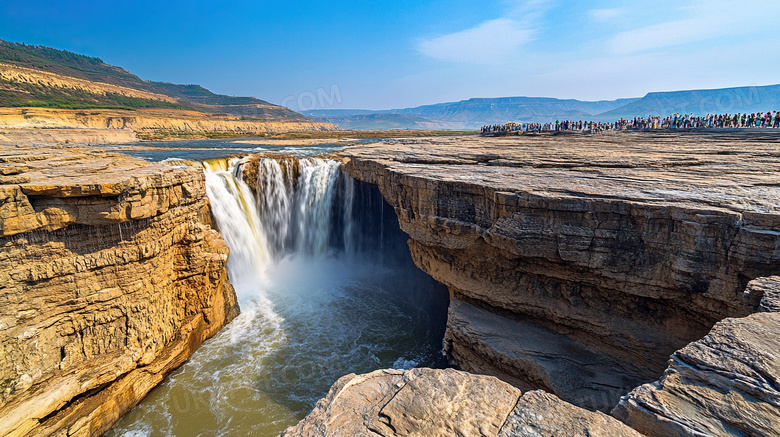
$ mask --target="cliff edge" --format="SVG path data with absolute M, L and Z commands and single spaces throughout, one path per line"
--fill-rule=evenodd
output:
M 640 386 L 624 397 L 611 414 L 646 435 L 655 437 L 676 436 L 726 435 L 775 436 L 779 434 L 780 414 L 780 384 L 780 311 L 780 277 L 759 278 L 748 285 L 752 292 L 761 292 L 765 295 L 758 313 L 739 319 L 727 319 L 717 324 L 707 336 L 674 353 L 669 362 L 669 366 L 659 381 Z
M 550 394 L 539 391 L 522 393 L 516 388 L 493 377 L 476 375 L 454 370 L 413 369 L 409 370 L 382 370 L 363 375 L 347 375 L 335 383 L 326 397 L 319 401 L 313 412 L 297 425 L 286 430 L 281 437 L 305 436 L 310 437 L 343 436 L 357 437 L 436 436 L 550 436 L 616 436 L 639 437 L 639 434 L 615 419 L 598 412 L 590 412 L 567 403 Z
M 737 435 L 744 429 L 771 435 L 767 426 L 777 426 L 772 339 L 778 333 L 773 316 L 757 311 L 774 307 L 768 293 L 772 289 L 749 281 L 780 274 L 780 196 L 778 136 L 773 134 L 620 134 L 595 136 L 545 136 L 510 139 L 467 138 L 390 141 L 382 144 L 349 148 L 339 154 L 349 175 L 377 186 L 396 211 L 417 265 L 451 290 L 445 349 L 451 363 L 462 370 L 496 377 L 524 391 L 541 389 L 581 408 L 609 412 L 621 402 L 615 414 L 645 434 L 699 435 L 700 430 Z M 704 398 L 725 406 L 741 393 L 723 382 L 732 374 L 755 400 L 731 408 L 705 405 Z M 688 423 L 684 419 L 693 407 L 706 417 Z M 709 382 L 715 388 L 694 390 L 696 378 Z M 646 426 L 642 423 L 675 422 L 671 428 Z M 754 360 L 753 367 L 738 367 L 740 360 Z M 714 395 L 719 389 L 732 393 L 723 399 Z M 752 331 L 756 341 L 741 337 Z M 763 381 L 760 391 L 750 381 Z M 756 419 L 766 426 L 746 425 Z
M 195 168 L 175 168 L 151 164 L 125 156 L 75 148 L 23 148 L 0 146 L 0 331 L 0 435 L 66 435 L 91 436 L 103 434 L 175 368 L 182 364 L 198 347 L 240 312 L 225 267 L 229 249 L 212 225 L 203 172 Z

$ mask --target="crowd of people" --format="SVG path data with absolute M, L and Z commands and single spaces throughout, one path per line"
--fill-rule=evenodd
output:
M 507 134 L 513 132 L 533 133 L 571 131 L 578 131 L 594 133 L 609 131 L 685 129 L 734 128 L 780 128 L 780 111 L 774 112 L 770 111 L 765 113 L 737 114 L 709 114 L 705 116 L 685 115 L 676 114 L 664 118 L 657 116 L 652 116 L 647 118 L 637 117 L 633 119 L 621 119 L 612 123 L 588 121 L 581 121 L 558 120 L 553 123 L 516 123 L 512 122 L 500 125 L 483 126 L 481 130 L 482 134 Z
M 516 132 L 522 129 L 522 124 L 518 123 L 510 122 L 503 125 L 499 124 L 487 126 L 483 126 L 481 130 L 482 134 L 489 133 L 501 133 Z

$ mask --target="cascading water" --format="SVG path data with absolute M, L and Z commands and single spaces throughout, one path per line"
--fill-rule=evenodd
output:
M 261 220 L 266 228 L 276 230 L 268 236 L 268 240 L 276 255 L 284 253 L 287 248 L 287 241 L 292 214 L 294 189 L 293 165 L 285 165 L 284 170 L 276 159 L 264 159 L 259 162 L 258 191 L 258 204 L 260 208 Z
M 274 436 L 303 417 L 339 377 L 349 373 L 366 373 L 380 368 L 441 365 L 440 349 L 446 315 L 447 291 L 413 266 L 404 235 L 399 228 L 392 208 L 384 202 L 376 187 L 354 181 L 341 172 L 338 162 L 313 158 L 280 160 L 263 158 L 259 164 L 256 196 L 243 180 L 243 167 L 238 159 L 203 162 L 213 215 L 231 251 L 228 265 L 229 275 L 238 295 L 243 314 L 206 344 L 111 431 L 111 436 L 194 435 L 243 435 Z
M 354 191 L 354 182 L 341 174 L 339 162 L 314 158 L 306 158 L 293 161 L 286 160 L 281 164 L 275 159 L 260 159 L 259 166 L 257 188 L 257 200 L 261 222 L 268 232 L 265 239 L 270 245 L 272 251 L 277 257 L 286 255 L 290 249 L 297 254 L 312 256 L 325 256 L 333 249 L 344 249 L 348 253 L 354 249 L 353 239 L 352 210 Z M 342 230 L 341 236 L 335 236 L 337 228 Z M 341 211 L 335 202 L 342 200 Z M 238 179 L 242 176 L 239 170 Z
M 238 158 L 229 161 L 221 160 L 204 162 L 207 195 L 211 201 L 211 209 L 225 240 L 231 251 L 228 263 L 231 281 L 235 286 L 242 287 L 244 282 L 260 279 L 271 259 L 265 230 L 257 214 L 257 207 L 251 189 L 239 178 L 234 177 L 235 168 Z
M 327 162 L 317 159 L 305 159 L 300 161 L 300 174 L 298 184 L 300 189 L 296 193 L 296 204 L 294 210 L 296 221 L 297 253 L 323 254 L 327 251 L 330 233 L 329 229 L 334 187 L 336 179 L 334 176 L 339 172 L 339 164 L 334 161 Z

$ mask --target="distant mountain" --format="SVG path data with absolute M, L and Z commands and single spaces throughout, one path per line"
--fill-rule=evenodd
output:
M 552 122 L 556 120 L 581 120 L 610 122 L 623 118 L 646 117 L 650 115 L 668 116 L 674 113 L 704 115 L 711 113 L 719 114 L 740 112 L 745 113 L 780 110 L 780 85 L 650 93 L 641 98 L 595 101 L 564 100 L 552 98 L 519 97 L 497 98 L 477 98 L 456 102 L 428 105 L 412 108 L 381 111 L 351 110 L 321 110 L 305 112 L 311 117 L 336 124 L 345 129 L 365 130 L 394 128 L 405 129 L 478 129 L 483 125 L 502 124 L 508 122 Z
M 365 113 L 365 111 L 344 111 L 339 114 L 333 114 L 313 115 L 309 113 L 306 114 L 319 121 L 338 125 L 341 129 L 350 130 L 427 130 L 458 129 L 460 125 L 456 123 L 432 120 L 412 114 L 402 114 L 386 112 L 379 112 Z
M 104 63 L 101 59 L 47 47 L 0 41 L 0 107 L 43 107 L 65 109 L 82 109 L 99 108 L 122 109 L 156 108 L 181 109 L 213 114 L 229 114 L 251 120 L 274 121 L 296 121 L 309 122 L 308 118 L 286 108 L 252 97 L 235 97 L 216 94 L 198 85 L 180 85 L 162 82 L 146 81 L 122 68 Z
M 566 100 L 551 98 L 518 97 L 506 98 L 477 98 L 456 102 L 428 105 L 412 108 L 381 111 L 346 110 L 321 110 L 304 112 L 309 116 L 319 120 L 334 123 L 343 128 L 350 126 L 355 129 L 381 129 L 390 122 L 403 126 L 398 128 L 411 129 L 427 128 L 440 129 L 479 129 L 481 126 L 511 121 L 536 122 L 546 122 L 556 119 L 589 119 L 598 114 L 629 104 L 637 99 L 626 99 L 590 102 L 570 99 Z
M 652 115 L 667 116 L 675 113 L 686 114 L 705 115 L 709 113 L 721 114 L 730 113 L 747 113 L 773 111 L 780 110 L 780 85 L 772 85 L 703 90 L 699 90 L 668 92 L 654 92 L 623 106 L 598 115 L 599 120 L 613 120 L 623 118 L 645 117 Z
M 316 110 L 301 111 L 301 113 L 311 117 L 333 117 L 337 118 L 342 117 L 347 117 L 363 115 L 380 114 L 389 114 L 393 112 L 390 110 L 372 110 L 350 109 L 322 109 Z
M 486 125 L 512 121 L 535 122 L 546 122 L 557 118 L 564 119 L 578 119 L 587 118 L 631 103 L 634 99 L 589 102 L 570 99 L 566 100 L 551 98 L 523 97 L 510 97 L 506 98 L 476 98 L 458 102 L 429 105 L 395 111 L 399 113 L 418 115 L 425 118 L 456 123 L 464 127 L 477 128 Z

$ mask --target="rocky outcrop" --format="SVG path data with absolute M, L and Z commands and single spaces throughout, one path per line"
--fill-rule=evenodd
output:
M 49 129 L 56 133 L 60 130 L 88 130 L 97 135 L 107 135 L 103 131 L 123 131 L 143 136 L 154 136 L 158 134 L 180 134 L 217 133 L 239 135 L 260 135 L 284 132 L 335 130 L 335 125 L 298 120 L 260 121 L 227 114 L 208 114 L 192 111 L 165 109 L 113 110 L 109 109 L 74 110 L 39 108 L 0 108 L 0 128 L 12 135 L 17 131 L 35 129 L 37 133 L 47 134 Z
M 219 233 L 212 228 L 203 172 L 195 168 L 175 168 L 152 164 L 123 156 L 78 149 L 46 148 L 27 149 L 6 147 L 0 148 L 0 307 L 0 435 L 102 435 L 202 343 L 238 314 L 236 299 L 225 269 L 228 251 Z
M 660 381 L 639 387 L 623 398 L 612 414 L 624 423 L 598 412 L 592 412 L 572 405 L 551 394 L 540 391 L 527 392 L 521 396 L 518 389 L 495 378 L 451 370 L 414 369 L 409 371 L 384 370 L 361 376 L 349 375 L 340 379 L 307 417 L 296 426 L 288 429 L 282 436 L 454 436 L 646 436 L 658 437 L 679 436 L 691 437 L 714 436 L 775 436 L 780 418 L 778 383 L 780 372 L 778 353 L 780 349 L 780 313 L 775 311 L 780 301 L 780 276 L 753 280 L 747 288 L 765 294 L 760 312 L 741 319 L 727 319 L 718 323 L 706 337 L 687 346 L 673 355 L 669 367 Z M 507 348 L 538 348 L 548 354 L 555 352 L 546 350 L 533 336 L 530 344 L 518 338 L 516 343 L 502 344 Z M 576 374 L 577 369 L 570 366 L 570 374 L 556 374 L 554 383 Z M 480 315 L 470 313 L 468 319 L 480 323 Z M 463 303 L 454 303 L 456 311 L 463 311 Z M 498 326 L 497 330 L 511 330 L 512 326 Z
M 292 184 L 296 181 L 300 175 L 299 159 L 292 155 L 280 153 L 263 153 L 252 155 L 242 158 L 238 165 L 239 166 L 242 180 L 251 188 L 254 193 L 257 193 L 258 187 L 258 179 L 264 177 L 263 172 L 268 170 L 263 168 L 263 160 L 267 158 L 278 162 L 283 174 L 287 177 L 287 183 Z
M 521 394 L 520 390 L 493 377 L 476 375 L 454 370 L 413 369 L 408 371 L 394 370 L 383 370 L 359 376 L 353 374 L 344 377 L 335 383 L 326 397 L 319 401 L 313 412 L 297 425 L 286 430 L 282 437 L 351 436 L 443 436 L 573 436 L 577 435 L 600 436 L 640 436 L 636 432 L 614 419 L 601 413 L 593 413 L 564 402 L 552 395 L 537 391 Z
M 579 405 L 592 409 L 601 408 L 612 403 L 618 389 L 624 393 L 635 386 L 634 381 L 639 370 L 609 354 L 603 349 L 576 336 L 564 336 L 542 324 L 529 320 L 499 315 L 480 307 L 456 298 L 450 303 L 446 340 L 450 357 L 472 372 L 479 374 L 495 374 L 499 371 L 502 379 L 524 390 L 542 389 L 566 399 L 576 400 Z
M 523 389 L 545 389 L 578 406 L 608 411 L 632 388 L 660 377 L 671 353 L 705 336 L 716 323 L 728 317 L 745 317 L 757 311 L 765 291 L 745 286 L 751 279 L 780 273 L 780 193 L 776 176 L 780 166 L 773 137 L 735 135 L 619 134 L 594 137 L 525 137 L 514 139 L 469 138 L 397 141 L 374 146 L 350 148 L 342 152 L 348 174 L 376 186 L 396 209 L 401 227 L 410 237 L 410 246 L 416 265 L 450 288 L 452 298 L 446 348 L 452 363 L 466 370 L 497 376 Z
M 659 381 L 639 387 L 623 398 L 612 414 L 646 435 L 655 437 L 676 436 L 730 435 L 739 436 L 779 436 L 780 414 L 780 315 L 778 310 L 780 287 L 780 276 L 752 281 L 748 288 L 765 290 L 767 296 L 762 304 L 762 311 L 745 318 L 724 320 L 718 323 L 706 337 L 689 345 L 673 354 L 668 368 Z
M 84 129 L 58 128 L 56 129 L 0 129 L 0 144 L 27 147 L 38 147 L 58 144 L 65 145 L 70 144 L 93 145 L 123 144 L 134 143 L 140 140 L 134 131 L 126 129 Z

